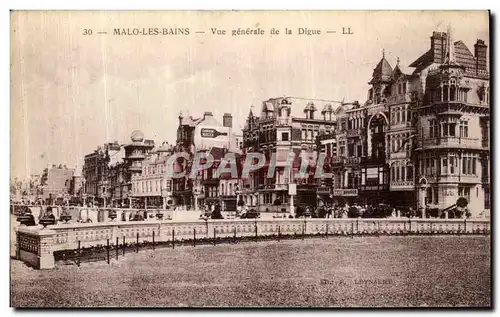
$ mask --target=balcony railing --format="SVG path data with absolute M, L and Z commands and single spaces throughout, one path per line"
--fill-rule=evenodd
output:
M 412 122 L 408 121 L 407 122 L 403 122 L 391 124 L 390 127 L 391 130 L 399 129 L 408 128 L 413 126 Z
M 291 118 L 278 118 L 276 122 L 277 125 L 280 126 L 286 126 L 291 125 Z
M 391 191 L 392 190 L 413 190 L 415 187 L 414 181 L 413 180 L 409 180 L 407 181 L 392 181 L 390 184 Z
M 331 159 L 331 164 L 343 164 L 344 162 L 344 157 L 340 156 L 336 156 Z
M 144 159 L 145 157 L 145 155 L 143 153 L 139 152 L 135 152 L 133 153 L 126 158 L 131 159 Z
M 422 140 L 417 141 L 420 147 L 425 146 L 435 146 L 450 147 L 473 148 L 479 148 L 483 145 L 479 138 L 471 138 L 449 137 L 438 137 L 436 138 L 430 138 Z
M 346 157 L 345 160 L 345 164 L 348 165 L 360 164 L 361 162 L 361 157 Z
M 362 135 L 363 131 L 363 129 L 359 128 L 357 129 L 348 129 L 346 133 L 346 136 L 349 137 L 358 137 Z
M 387 97 L 388 103 L 396 103 L 411 102 L 412 100 L 411 93 L 407 93 L 403 94 L 400 94 L 388 97 L 388 99 Z

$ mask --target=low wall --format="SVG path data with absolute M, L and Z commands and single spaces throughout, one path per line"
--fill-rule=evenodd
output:
M 132 242 L 136 242 L 138 237 L 140 242 L 153 240 L 153 234 L 156 242 L 161 242 L 208 238 L 253 237 L 326 234 L 333 235 L 364 234 L 397 234 L 401 233 L 412 234 L 467 233 L 490 232 L 490 221 L 481 219 L 411 219 L 405 218 L 383 219 L 370 219 L 357 218 L 338 219 L 323 219 L 233 219 L 229 220 L 165 221 L 152 220 L 137 222 L 73 223 L 52 225 L 46 228 L 21 226 L 17 228 L 17 257 L 22 260 L 38 268 L 54 268 L 53 252 L 57 251 L 77 249 L 80 242 L 80 247 L 87 247 L 99 245 L 106 245 L 108 239 L 112 243 Z

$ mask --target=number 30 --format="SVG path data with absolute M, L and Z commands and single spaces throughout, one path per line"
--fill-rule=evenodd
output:
M 83 35 L 92 35 L 92 30 L 90 29 L 84 29 L 83 31 Z

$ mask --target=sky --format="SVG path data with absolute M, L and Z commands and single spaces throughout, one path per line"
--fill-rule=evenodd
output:
M 462 40 L 472 52 L 476 39 L 481 38 L 489 45 L 488 14 L 484 11 L 371 12 L 357 11 L 344 12 L 326 11 L 237 12 L 127 11 L 14 11 L 11 16 L 11 176 L 23 178 L 40 172 L 49 164 L 63 164 L 81 169 L 84 156 L 106 142 L 128 143 L 132 130 L 140 129 L 146 138 L 174 143 L 179 112 L 197 117 L 210 110 L 221 122 L 223 113 L 232 112 L 234 129 L 242 127 L 252 104 L 255 114 L 259 113 L 262 102 L 268 98 L 285 96 L 365 102 L 373 69 L 384 53 L 393 68 L 399 56 L 404 71 L 412 72 L 408 65 L 429 49 L 432 31 L 445 31 L 451 26 L 454 40 Z M 113 28 L 127 29 L 140 28 L 189 28 L 191 35 L 113 35 Z M 263 29 L 267 34 L 231 36 L 231 31 L 238 28 Z M 299 117 L 308 101 L 293 100 L 292 114 Z M 298 28 L 319 29 L 322 35 L 309 36 L 297 34 Z M 228 35 L 212 35 L 211 28 L 225 29 Z M 352 35 L 342 35 L 342 27 L 350 27 Z M 269 35 L 270 28 L 280 29 L 280 35 Z M 285 35 L 285 27 L 293 31 L 293 35 Z M 85 29 L 92 29 L 92 35 L 83 35 Z

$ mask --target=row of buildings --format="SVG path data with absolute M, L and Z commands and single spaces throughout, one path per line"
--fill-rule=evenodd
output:
M 411 73 L 403 72 L 399 59 L 393 68 L 383 54 L 373 71 L 366 102 L 329 102 L 282 97 L 263 101 L 258 114 L 251 108 L 242 131 L 233 131 L 231 114 L 224 114 L 221 124 L 209 111 L 199 118 L 180 114 L 176 144 L 156 146 L 138 131 L 133 132 L 130 144 L 122 145 L 115 143 L 105 145 L 85 157 L 84 175 L 86 196 L 104 204 L 147 207 L 186 206 L 197 209 L 200 204 L 220 203 L 224 209 L 234 210 L 238 202 L 262 211 L 290 210 L 291 206 L 333 203 L 363 204 L 386 203 L 393 205 L 442 210 L 454 205 L 459 197 L 466 197 L 471 211 L 477 214 L 490 209 L 490 140 L 489 75 L 487 61 L 487 47 L 482 39 L 476 41 L 473 54 L 462 41 L 452 41 L 451 32 L 434 32 L 430 39 L 430 48 L 408 66 L 414 69 Z M 248 178 L 233 178 L 229 175 L 213 177 L 214 170 L 227 152 L 235 153 L 239 162 L 243 162 L 248 153 L 261 152 L 268 158 L 274 155 L 278 158 L 273 178 L 268 178 L 268 164 L 250 174 Z M 176 160 L 172 167 L 167 164 L 168 157 L 177 152 L 210 152 L 215 159 L 214 168 L 199 172 L 194 179 L 187 178 L 169 179 L 167 169 L 190 170 L 190 161 Z M 299 172 L 300 162 L 295 162 L 290 170 L 286 166 L 288 152 L 316 157 L 320 153 L 326 153 L 325 168 L 334 175 L 330 178 L 318 179 L 312 176 L 295 182 L 294 175 Z M 292 116 L 292 109 L 298 105 L 303 112 L 302 116 Z
M 33 174 L 27 179 L 20 181 L 15 179 L 11 187 L 11 200 L 14 202 L 37 203 L 42 201 L 46 204 L 67 204 L 81 196 L 83 193 L 83 177 L 75 168 L 70 168 L 65 165 L 52 165 L 44 169 L 41 174 Z

